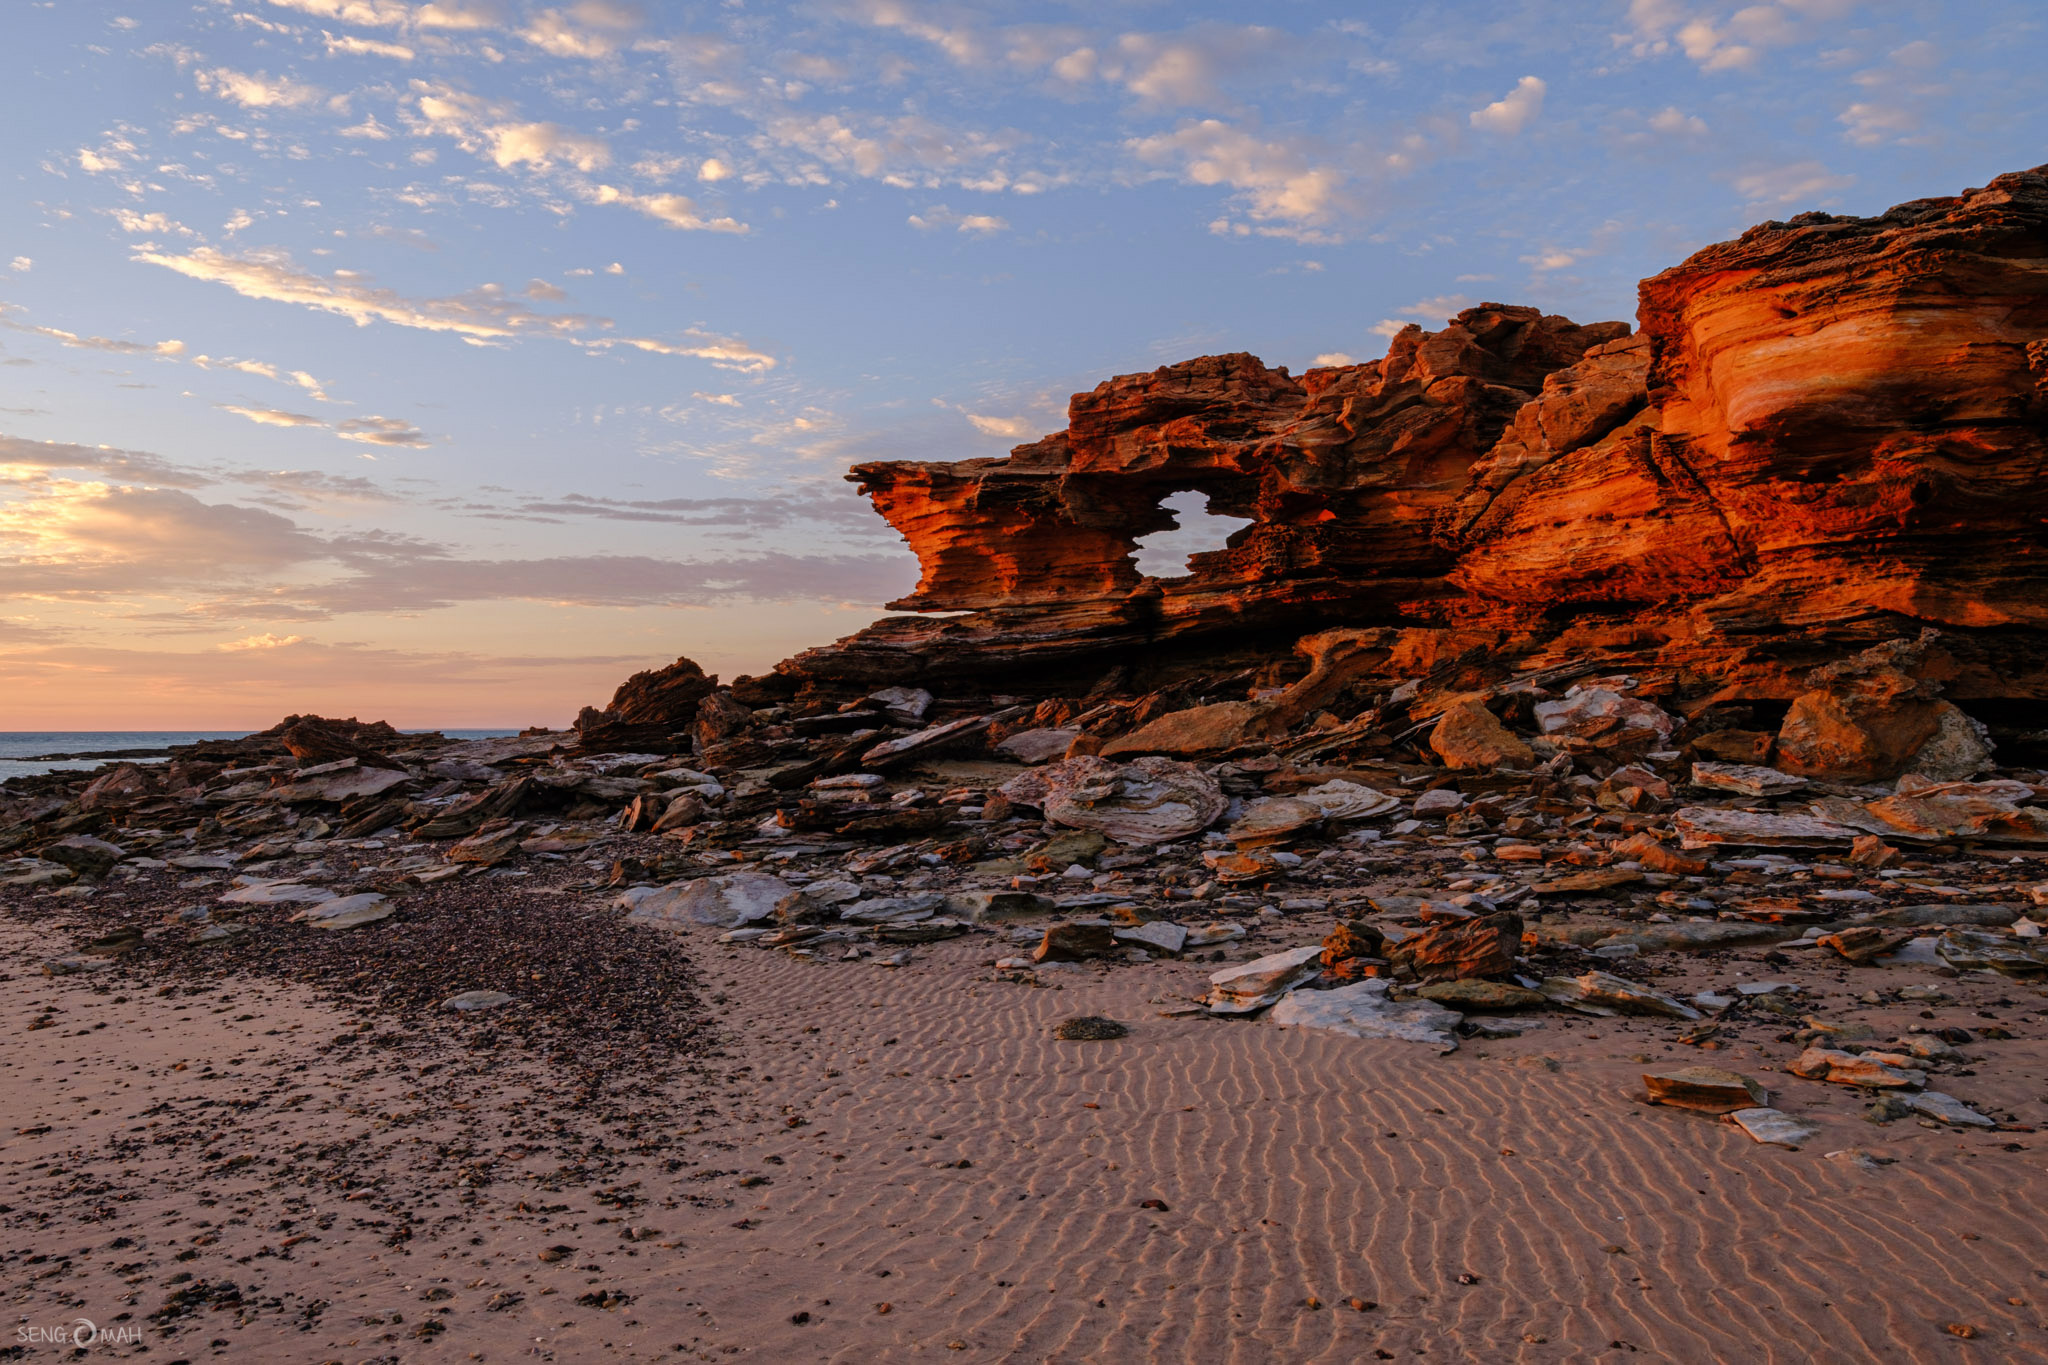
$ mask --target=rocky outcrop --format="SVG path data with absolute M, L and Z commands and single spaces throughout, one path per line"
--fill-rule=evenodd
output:
M 1810 671 L 1880 642 L 1939 626 L 1954 667 L 1946 694 L 1961 700 L 2048 698 L 2048 166 L 1865 219 L 1813 214 L 1759 226 L 1641 284 L 1638 332 L 1494 303 L 1461 312 L 1441 331 L 1403 330 L 1383 360 L 1292 375 L 1243 354 L 1214 356 L 1108 381 L 1071 402 L 1068 428 L 992 461 L 863 463 L 850 475 L 917 552 L 924 576 L 898 609 L 967 615 L 893 619 L 778 666 L 789 683 L 819 695 L 906 681 L 964 683 L 1028 695 L 1084 692 L 1116 664 L 1126 686 L 1263 666 L 1270 686 L 1302 634 L 1347 625 L 1460 642 L 1402 645 L 1409 653 L 1485 648 L 1534 667 L 1572 658 L 1679 670 L 1680 692 L 1700 702 L 1795 698 Z M 1250 524 L 1176 578 L 1141 578 L 1133 557 L 1139 538 L 1174 524 L 1162 500 L 1189 489 Z M 1257 710 L 1211 722 L 1265 721 Z

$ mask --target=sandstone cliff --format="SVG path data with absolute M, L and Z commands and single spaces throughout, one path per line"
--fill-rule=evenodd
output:
M 923 581 L 897 609 L 971 613 L 942 619 L 895 618 L 778 666 L 786 678 L 822 691 L 934 679 L 1026 693 L 1084 686 L 1118 664 L 1161 681 L 1180 669 L 1284 657 L 1300 634 L 1341 624 L 1437 634 L 1449 653 L 1479 645 L 1534 663 L 1570 656 L 1682 669 L 1701 693 L 1790 700 L 1809 668 L 1930 624 L 1945 632 L 1951 697 L 2048 697 L 2048 166 L 1865 219 L 1814 213 L 1759 226 L 1642 283 L 1637 330 L 1491 303 L 1458 314 L 1442 331 L 1404 330 L 1381 361 L 1291 375 L 1244 354 L 1209 357 L 1108 381 L 1072 400 L 1068 428 L 992 461 L 860 464 L 850 475 L 919 555 Z M 1138 538 L 1174 524 L 1162 500 L 1187 489 L 1251 524 L 1175 579 L 1140 578 L 1133 559 Z

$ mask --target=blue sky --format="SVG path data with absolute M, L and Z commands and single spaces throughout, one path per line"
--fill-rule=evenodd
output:
M 558 724 L 629 671 L 685 653 L 727 677 L 857 629 L 916 579 L 908 552 L 840 477 L 857 459 L 989 456 L 1063 425 L 1066 396 L 1109 375 L 1235 349 L 1299 369 L 1380 355 L 1390 331 L 1485 299 L 1530 303 L 1585 321 L 1633 317 L 1635 281 L 1755 222 L 1815 208 L 1866 214 L 2048 160 L 2043 13 L 2037 3 L 1799 0 L 1744 6 L 1682 0 L 1318 5 L 829 3 L 781 5 L 455 0 L 245 0 L 136 4 L 13 2 L 0 67 L 13 189 L 0 215 L 0 728 L 265 725 L 290 709 L 381 715 L 403 724 Z

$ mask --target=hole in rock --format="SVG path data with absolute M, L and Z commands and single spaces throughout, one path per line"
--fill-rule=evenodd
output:
M 1248 518 L 1219 515 L 1209 511 L 1207 495 L 1191 490 L 1170 494 L 1160 506 L 1174 515 L 1178 524 L 1172 529 L 1156 532 L 1137 539 L 1135 561 L 1139 574 L 1162 578 L 1184 577 L 1188 572 L 1190 556 L 1225 549 L 1229 536 L 1252 523 Z

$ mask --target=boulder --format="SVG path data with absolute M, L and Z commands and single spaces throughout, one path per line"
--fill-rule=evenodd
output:
M 1097 756 L 1080 756 L 1035 770 L 1008 783 L 1000 790 L 1012 800 L 1042 809 L 1049 820 L 1071 828 L 1096 831 L 1124 845 L 1152 845 L 1186 838 L 1211 826 L 1229 805 L 1215 779 L 1195 766 L 1164 758 L 1146 757 L 1121 765 Z
M 1968 778 L 1990 764 L 1990 742 L 1982 726 L 1940 697 L 1940 685 L 1929 676 L 1946 663 L 1930 631 L 1914 641 L 1896 640 L 1816 670 L 1807 677 L 1808 690 L 1795 697 L 1779 731 L 1776 749 L 1778 765 L 1788 773 L 1843 782 L 1888 780 L 1910 771 L 1938 778 Z
M 1523 930 L 1522 917 L 1511 911 L 1502 911 L 1463 921 L 1435 925 L 1385 948 L 1391 962 L 1409 967 L 1423 981 L 1442 981 L 1509 976 L 1515 972 L 1515 958 L 1520 949 Z
M 80 876 L 95 877 L 103 876 L 128 855 L 126 850 L 118 845 L 85 834 L 73 834 L 48 844 L 39 853 L 44 861 L 58 864 Z
M 1077 921 L 1049 926 L 1031 955 L 1033 961 L 1039 963 L 1051 961 L 1072 962 L 1109 956 L 1117 949 L 1115 926 L 1104 922 Z
M 1453 770 L 1488 770 L 1499 767 L 1528 768 L 1536 757 L 1529 745 L 1509 731 L 1477 697 L 1466 697 L 1454 702 L 1444 710 L 1429 738 L 1430 748 Z

